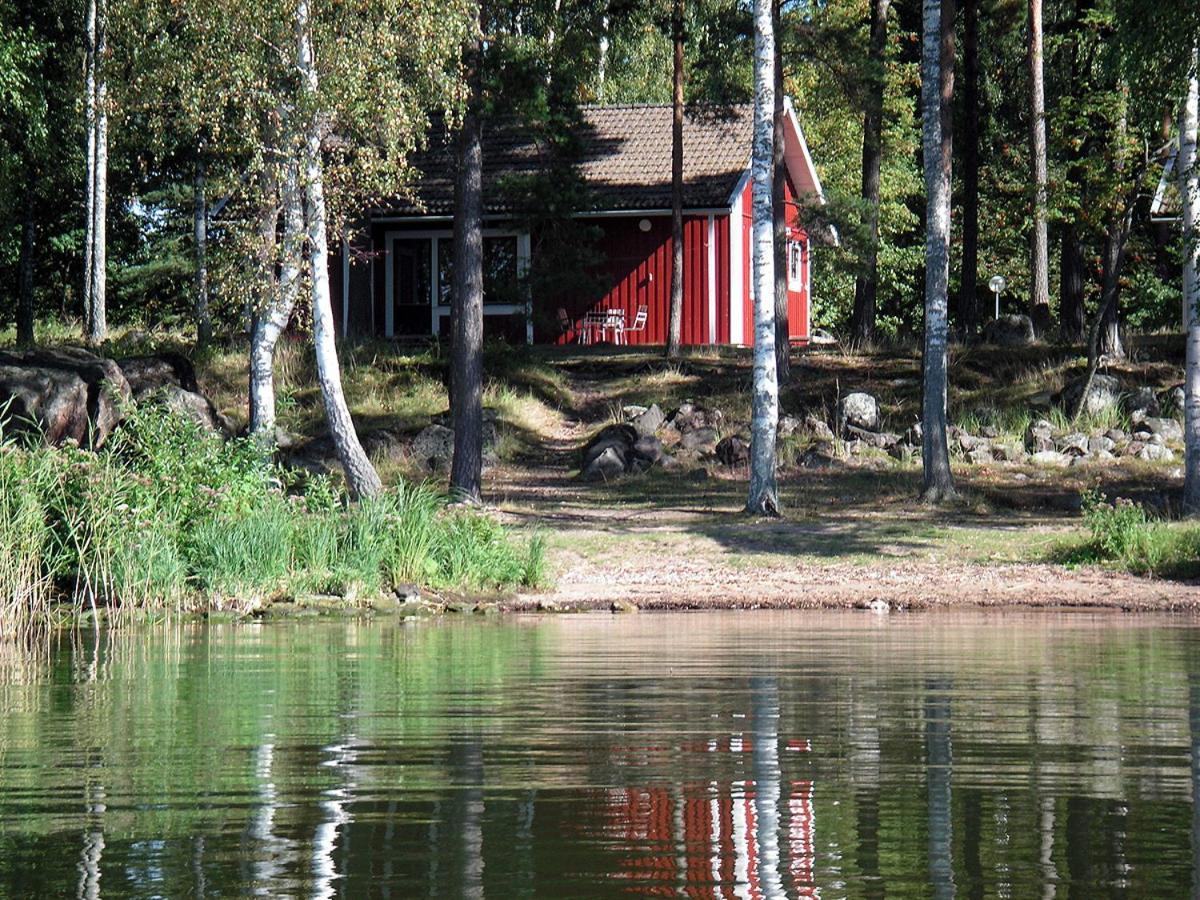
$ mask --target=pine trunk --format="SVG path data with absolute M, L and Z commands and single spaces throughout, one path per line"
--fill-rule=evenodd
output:
M 882 148 L 883 104 L 885 84 L 885 56 L 887 37 L 887 22 L 890 0 L 872 0 L 872 10 L 869 53 L 870 79 L 867 92 L 864 125 L 862 165 L 862 196 L 867 208 L 868 241 L 863 260 L 864 271 L 856 278 L 854 306 L 851 323 L 852 341 L 857 344 L 868 343 L 874 339 L 877 309 L 879 218 Z
M 94 129 L 95 133 L 93 182 L 91 264 L 88 318 L 88 341 L 92 344 L 99 344 L 107 338 L 106 303 L 106 245 L 108 145 L 107 78 L 105 68 L 105 58 L 107 51 L 107 0 L 96 0 L 95 13 L 95 37 L 93 58 L 94 80 Z
M 754 332 L 750 477 L 747 511 L 759 515 L 778 515 L 780 510 L 776 472 L 776 435 L 778 415 L 778 387 L 775 363 L 773 215 L 772 210 L 772 171 L 774 124 L 774 37 L 772 23 L 772 0 L 754 0 L 754 114 L 751 170 L 753 190 L 752 247 L 754 291 Z
M 1030 110 L 1031 148 L 1034 186 L 1033 225 L 1031 236 L 1031 282 L 1030 313 L 1036 334 L 1043 335 L 1050 325 L 1048 281 L 1047 186 L 1047 158 L 1043 66 L 1042 17 L 1042 0 L 1029 0 L 1029 45 L 1028 60 L 1030 72 Z
M 1077 224 L 1073 221 L 1068 221 L 1063 228 L 1061 242 L 1060 285 L 1060 327 L 1062 338 L 1069 343 L 1078 343 L 1084 339 L 1087 329 L 1085 302 L 1085 263 Z
M 1178 156 L 1184 238 L 1183 293 L 1187 314 L 1185 382 L 1185 468 L 1184 507 L 1186 514 L 1194 516 L 1200 514 L 1200 208 L 1200 172 L 1197 165 L 1197 122 L 1200 115 L 1200 52 L 1194 51 L 1180 130 L 1180 148 Z
M 195 162 L 193 192 L 194 279 L 193 289 L 194 315 L 197 332 L 197 343 L 201 346 L 207 345 L 212 340 L 212 326 L 209 308 L 207 255 L 208 241 L 208 209 L 206 195 L 206 174 L 203 156 L 203 142 Z
M 296 13 L 297 69 L 301 77 L 301 95 L 306 106 L 303 157 L 304 190 L 306 202 L 314 344 L 319 381 L 329 427 L 351 494 L 360 499 L 377 495 L 382 489 L 381 480 L 360 444 L 343 392 L 336 346 L 329 282 L 326 213 L 323 186 L 320 122 L 316 112 L 318 81 L 313 54 L 309 16 L 309 0 L 298 0 Z
M 978 55 L 978 12 L 979 0 L 967 0 L 964 4 L 963 88 L 962 163 L 962 255 L 958 313 L 960 325 L 967 334 L 976 335 L 980 324 L 978 253 L 979 224 L 978 211 L 979 202 L 980 134 L 979 62 Z
M 264 256 L 270 268 L 265 272 L 263 297 L 252 319 L 250 353 L 250 435 L 263 446 L 274 446 L 276 439 L 276 404 L 274 386 L 274 356 L 277 343 L 287 327 L 299 295 L 303 262 L 304 226 L 303 198 L 300 190 L 298 166 L 295 162 L 288 162 L 281 191 L 284 213 L 284 226 L 278 279 L 275 274 L 277 209 L 273 195 L 264 210 L 260 236 L 264 242 Z
M 682 211 L 683 183 L 683 137 L 684 85 L 684 33 L 683 0 L 674 0 L 672 22 L 674 58 L 673 69 L 672 130 L 672 252 L 671 287 L 668 332 L 667 354 L 668 358 L 677 358 L 681 352 L 681 328 L 683 297 L 683 234 Z
M 36 237 L 37 227 L 33 179 L 30 175 L 25 186 L 22 214 L 22 234 L 18 262 L 18 287 L 16 311 L 16 322 L 17 342 L 19 346 L 31 346 L 34 342 L 34 298 Z
M 924 177 L 927 191 L 925 313 L 922 420 L 924 476 L 922 498 L 935 503 L 955 494 L 948 453 L 946 412 L 947 396 L 947 315 L 949 260 L 951 155 L 946 112 L 953 90 L 953 70 L 944 65 L 947 34 L 952 35 L 953 21 L 946 4 L 937 0 L 923 0 L 922 84 L 923 156 Z
M 784 76 L 780 41 L 776 40 L 774 56 L 774 88 L 772 187 L 775 324 L 775 346 L 777 381 L 781 385 L 786 385 L 790 378 L 790 330 L 788 300 L 787 246 L 788 238 L 786 188 L 785 135 Z M 780 0 L 773 0 L 773 29 L 777 37 L 780 32 Z
M 454 447 L 450 482 L 451 492 L 456 500 L 476 504 L 481 501 L 482 455 L 482 380 L 483 294 L 482 189 L 482 123 L 478 108 L 480 48 L 477 42 L 469 53 L 474 95 L 466 111 L 458 139 L 453 232 L 453 324 L 451 406 L 454 434 Z

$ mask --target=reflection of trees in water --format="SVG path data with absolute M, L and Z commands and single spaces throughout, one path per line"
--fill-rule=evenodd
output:
M 953 680 L 944 677 L 928 679 L 926 683 L 925 712 L 926 772 L 928 801 L 928 854 L 929 874 L 934 897 L 940 900 L 955 897 L 955 888 L 952 851 L 953 826 L 952 789 L 951 693 L 953 689 Z

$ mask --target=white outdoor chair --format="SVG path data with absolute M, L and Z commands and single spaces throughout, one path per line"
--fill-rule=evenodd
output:
M 648 306 L 640 305 L 636 313 L 633 324 L 628 327 L 623 329 L 623 338 L 627 343 L 627 336 L 632 333 L 640 333 L 646 330 L 648 322 Z

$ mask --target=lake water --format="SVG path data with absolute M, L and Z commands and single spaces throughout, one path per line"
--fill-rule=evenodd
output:
M 251 625 L 184 625 L 81 636 L 33 655 L 0 648 L 0 896 L 540 897 L 679 896 L 698 898 L 767 897 L 1189 897 L 1196 884 L 1200 822 L 1193 800 L 1200 777 L 1200 631 L 1195 620 L 1084 614 L 918 614 L 721 612 L 630 616 L 584 615 L 398 624 L 313 621 Z

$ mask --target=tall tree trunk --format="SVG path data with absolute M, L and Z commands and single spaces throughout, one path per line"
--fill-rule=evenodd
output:
M 788 300 L 788 275 L 787 266 L 788 220 L 786 200 L 786 190 L 784 77 L 780 35 L 780 0 L 774 0 L 772 7 L 773 30 L 776 36 L 774 56 L 774 89 L 772 185 L 775 325 L 775 348 L 777 379 L 780 385 L 786 385 L 790 378 L 790 330 Z
M 344 397 L 336 348 L 329 280 L 326 215 L 323 187 L 320 122 L 316 112 L 318 80 L 313 53 L 309 15 L 309 0 L 298 0 L 295 17 L 297 48 L 297 69 L 301 77 L 301 93 L 305 106 L 304 126 L 303 171 L 307 216 L 314 345 L 320 386 L 330 431 L 352 495 L 359 498 L 373 497 L 382 490 L 382 481 L 362 448 Z
M 1180 127 L 1180 146 L 1178 158 L 1184 239 L 1183 293 L 1187 316 L 1185 386 L 1185 470 L 1184 509 L 1190 516 L 1200 514 L 1200 207 L 1200 171 L 1197 164 L 1197 126 L 1200 91 L 1200 51 L 1193 51 L 1192 64 Z
M 683 164 L 684 58 L 684 23 L 683 0 L 673 0 L 672 26 L 674 55 L 673 72 L 672 129 L 672 260 L 670 304 L 668 330 L 667 357 L 676 359 L 681 353 L 681 328 L 683 297 L 683 225 L 682 220 Z
M 1085 304 L 1085 263 L 1077 223 L 1072 219 L 1064 225 L 1061 238 L 1060 291 L 1061 315 L 1060 328 L 1063 339 L 1070 343 L 1077 343 L 1085 338 L 1087 327 Z
M 264 287 L 259 305 L 252 317 L 250 351 L 250 435 L 264 447 L 273 447 L 276 439 L 276 406 L 274 386 L 274 356 L 277 343 L 287 327 L 299 295 L 303 262 L 304 226 L 303 202 L 297 162 L 290 160 L 285 165 L 284 179 L 281 187 L 284 224 L 278 279 L 275 274 L 276 248 L 276 231 L 279 211 L 276 201 L 274 184 L 270 184 L 260 229 L 264 259 Z
M 775 103 L 774 38 L 772 23 L 772 0 L 754 0 L 754 113 L 752 159 L 752 193 L 753 197 L 752 242 L 754 290 L 754 332 L 750 477 L 747 511 L 753 514 L 776 516 L 780 510 L 776 472 L 776 436 L 778 416 L 778 385 L 775 364 L 773 215 L 772 208 L 772 171 Z
M 193 197 L 194 275 L 193 293 L 194 315 L 197 332 L 197 343 L 201 346 L 207 345 L 212 340 L 212 325 L 209 307 L 207 255 L 208 239 L 208 209 L 206 195 L 206 179 L 205 162 L 203 156 L 204 144 L 201 140 L 194 166 Z
M 1031 236 L 1031 281 L 1030 314 L 1036 334 L 1044 334 L 1050 324 L 1050 313 L 1048 288 L 1047 183 L 1047 158 L 1043 66 L 1042 15 L 1042 0 L 1029 0 L 1029 37 L 1028 60 L 1030 72 L 1030 113 L 1031 147 L 1034 186 L 1033 225 Z
M 851 322 L 852 341 L 857 344 L 871 342 L 875 336 L 877 308 L 880 184 L 884 91 L 886 83 L 885 60 L 887 37 L 887 22 L 890 0 L 872 0 L 869 54 L 868 58 L 870 77 L 866 100 L 863 131 L 862 170 L 862 197 L 867 207 L 868 243 L 863 261 L 864 271 L 856 279 L 854 304 Z
M 85 251 L 85 307 L 88 343 L 99 344 L 107 337 L 106 304 L 107 141 L 108 122 L 107 111 L 107 81 L 105 69 L 105 58 L 107 51 L 107 0 L 90 0 L 87 17 L 87 106 L 89 122 L 89 163 L 87 247 Z
M 107 39 L 107 0 L 97 0 L 96 19 L 95 71 L 96 113 L 95 184 L 93 268 L 89 330 L 89 343 L 98 344 L 107 339 L 106 294 L 107 238 L 107 185 L 108 151 L 107 78 L 106 69 Z
M 34 342 L 34 295 L 35 273 L 36 235 L 37 228 L 34 186 L 34 179 L 31 173 L 27 178 L 24 193 L 22 215 L 22 238 L 20 246 L 18 262 L 18 286 L 16 312 L 16 321 L 17 343 L 21 346 L 31 346 Z
M 949 265 L 951 146 L 946 119 L 953 88 L 953 26 L 952 5 L 941 0 L 923 0 L 922 84 L 923 164 L 927 196 L 926 233 L 926 261 L 922 423 L 924 480 L 922 498 L 930 502 L 937 502 L 955 495 L 948 453 L 946 412 L 947 396 L 947 304 Z M 945 65 L 947 43 L 950 47 L 949 66 Z
M 86 213 L 84 246 L 83 307 L 85 337 L 89 330 L 92 312 L 93 268 L 93 256 L 95 237 L 95 210 L 96 188 L 95 170 L 96 152 L 96 103 L 95 90 L 96 10 L 97 0 L 88 0 L 85 21 L 85 94 L 84 98 L 86 137 L 85 184 Z
M 481 48 L 478 38 L 474 38 L 467 54 L 467 67 L 472 85 L 472 92 L 458 138 L 455 191 L 453 295 L 452 300 L 454 312 L 452 353 L 451 410 L 455 437 L 450 486 L 455 499 L 471 503 L 481 502 L 482 444 L 482 347 L 483 325 L 482 156 L 482 122 L 478 107 L 480 87 L 479 72 Z
M 1110 222 L 1106 232 L 1103 254 L 1102 287 L 1102 312 L 1099 320 L 1100 324 L 1098 353 L 1111 359 L 1123 359 L 1125 355 L 1120 329 L 1119 303 L 1120 295 L 1120 280 L 1123 267 L 1125 246 L 1131 225 L 1132 214 L 1131 210 L 1122 217 L 1114 217 Z
M 964 0 L 963 88 L 962 165 L 962 255 L 958 315 L 960 324 L 967 334 L 973 335 L 978 331 L 980 316 L 978 296 L 979 174 L 980 110 L 978 40 L 978 12 L 979 0 Z

